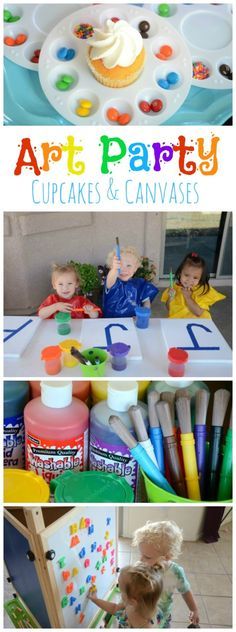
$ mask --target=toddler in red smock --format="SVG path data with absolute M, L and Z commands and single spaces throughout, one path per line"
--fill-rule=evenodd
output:
M 55 292 L 49 295 L 41 304 L 38 309 L 38 316 L 43 319 L 54 318 L 57 312 L 69 312 L 72 318 L 97 318 L 102 315 L 101 309 L 90 301 L 85 296 L 77 295 L 76 292 L 79 286 L 79 280 L 75 268 L 71 265 L 60 265 L 54 264 L 51 278 L 52 286 Z

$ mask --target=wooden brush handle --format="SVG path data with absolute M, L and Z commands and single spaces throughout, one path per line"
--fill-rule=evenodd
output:
M 147 440 L 148 436 L 147 432 L 143 418 L 142 413 L 140 406 L 136 405 L 131 405 L 128 411 L 134 427 L 138 441 L 142 442 Z
M 112 429 L 129 448 L 130 449 L 135 448 L 137 445 L 137 441 L 132 435 L 126 427 L 118 416 L 112 415 L 109 418 L 108 422 Z

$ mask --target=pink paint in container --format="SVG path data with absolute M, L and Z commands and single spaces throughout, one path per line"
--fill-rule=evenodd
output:
M 88 440 L 89 410 L 85 403 L 76 398 L 72 397 L 72 382 L 58 381 L 42 381 L 41 386 L 41 397 L 36 397 L 25 406 L 24 415 L 26 442 L 26 469 L 42 476 L 47 483 L 65 471 L 76 469 L 80 471 L 87 469 L 88 451 Z

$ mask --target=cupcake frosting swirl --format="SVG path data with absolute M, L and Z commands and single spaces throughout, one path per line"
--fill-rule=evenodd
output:
M 102 59 L 104 65 L 107 69 L 111 69 L 118 65 L 122 67 L 127 67 L 133 64 L 135 60 L 140 53 L 143 47 L 143 41 L 139 32 L 124 20 L 120 20 L 115 22 L 109 19 L 106 22 L 104 30 L 100 29 L 94 28 L 94 37 L 90 41 L 91 48 L 90 57 L 93 60 L 97 60 Z

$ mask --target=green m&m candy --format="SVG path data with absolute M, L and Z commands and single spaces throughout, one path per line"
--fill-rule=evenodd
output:
M 169 17 L 170 15 L 170 6 L 166 3 L 161 3 L 158 8 L 158 12 L 161 17 Z

